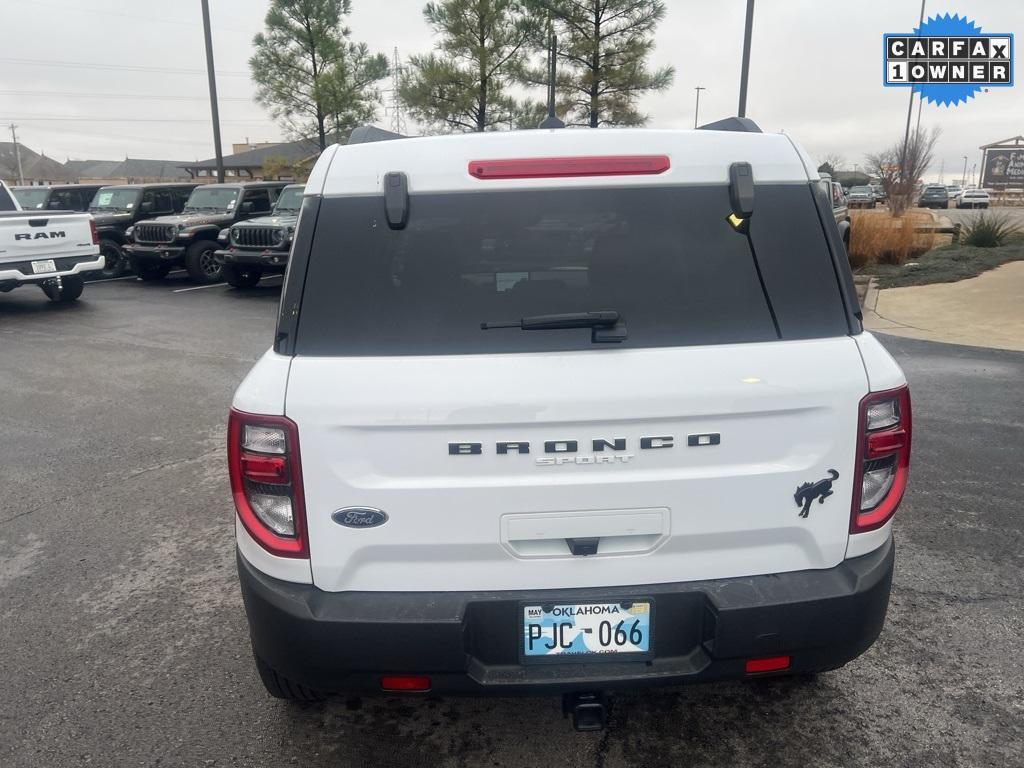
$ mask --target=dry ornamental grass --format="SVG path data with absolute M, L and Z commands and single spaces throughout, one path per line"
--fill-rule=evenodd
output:
M 915 232 L 916 227 L 931 225 L 932 221 L 930 214 L 910 211 L 899 218 L 893 218 L 888 211 L 851 211 L 851 228 L 849 250 L 850 264 L 856 270 L 876 263 L 899 265 L 918 257 L 935 246 L 935 235 L 929 232 Z

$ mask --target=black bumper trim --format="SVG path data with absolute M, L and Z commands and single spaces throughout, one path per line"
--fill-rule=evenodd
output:
M 258 266 L 265 269 L 279 269 L 283 271 L 287 265 L 289 251 L 275 251 L 271 250 L 261 251 L 250 250 L 216 250 L 216 255 L 222 259 L 224 263 L 252 266 Z
M 135 262 L 143 264 L 159 264 L 172 263 L 182 258 L 186 250 L 185 246 L 170 245 L 150 245 L 130 244 L 123 249 Z
M 280 581 L 260 572 L 238 555 L 238 570 L 255 654 L 285 677 L 320 691 L 361 693 L 379 692 L 380 674 L 429 674 L 434 693 L 515 695 L 667 685 L 745 677 L 744 662 L 749 658 L 786 654 L 793 658 L 787 673 L 821 671 L 839 667 L 863 653 L 881 633 L 887 609 L 896 548 L 891 539 L 877 551 L 845 561 L 832 569 L 709 581 L 607 588 L 542 591 L 410 593 L 325 592 L 313 586 Z M 642 594 L 655 600 L 654 625 L 656 656 L 648 661 L 520 665 L 518 653 L 518 607 L 524 602 L 608 600 Z

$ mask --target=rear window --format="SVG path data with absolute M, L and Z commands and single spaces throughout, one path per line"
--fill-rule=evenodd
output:
M 305 355 L 417 355 L 556 351 L 724 344 L 841 335 L 849 330 L 830 256 L 809 185 L 759 185 L 749 238 L 729 224 L 730 205 L 727 186 L 699 186 L 423 194 L 411 196 L 407 227 L 396 231 L 388 227 L 381 196 L 324 198 L 319 212 L 301 302 L 294 351 Z M 481 329 L 481 323 L 508 322 L 541 314 L 617 310 L 626 324 L 629 339 L 620 344 L 593 344 L 590 329 L 535 330 Z M 766 291 L 779 293 L 769 303 Z

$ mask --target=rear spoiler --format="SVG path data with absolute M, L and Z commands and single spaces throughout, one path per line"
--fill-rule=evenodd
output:
M 751 119 L 744 117 L 736 117 L 734 116 L 699 126 L 697 130 L 705 130 L 726 131 L 741 132 L 762 133 L 760 127 Z

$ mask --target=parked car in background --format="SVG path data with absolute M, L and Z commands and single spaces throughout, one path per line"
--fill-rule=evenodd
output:
M 875 198 L 876 202 L 886 202 L 887 196 L 883 185 L 879 184 L 870 185 Z
M 967 189 L 962 192 L 956 202 L 956 208 L 988 208 L 990 204 L 990 195 L 985 189 Z
M 155 218 L 135 225 L 132 232 L 132 243 L 124 247 L 133 270 L 145 281 L 164 278 L 173 266 L 183 266 L 194 281 L 205 284 L 220 281 L 223 263 L 216 255 L 221 230 L 243 220 L 270 213 L 287 182 L 249 182 L 251 183 L 202 185 L 194 189 L 180 215 Z
M 198 184 L 192 183 L 174 184 L 146 184 L 106 186 L 97 191 L 89 207 L 89 211 L 95 218 L 100 240 L 100 250 L 106 260 L 102 275 L 109 278 L 117 277 L 128 271 L 128 261 L 122 249 L 129 242 L 128 231 L 139 221 L 182 212 L 190 193 Z
M 215 253 L 223 262 L 222 279 L 234 288 L 253 288 L 265 274 L 283 273 L 286 268 L 297 220 L 303 197 L 303 185 L 291 185 L 284 188 L 271 215 L 237 223 L 227 229 L 223 244 L 224 248 Z
M 963 190 L 962 186 L 956 185 L 951 186 L 946 186 L 948 196 L 950 201 L 954 201 L 962 194 Z
M 947 209 L 949 206 L 949 197 L 945 186 L 937 185 L 927 185 L 923 189 L 918 202 L 918 206 L 926 208 L 938 208 Z
M 855 186 L 850 188 L 847 198 L 847 203 L 850 208 L 876 208 L 876 199 L 870 186 Z
M 84 286 L 83 275 L 100 270 L 103 266 L 95 223 L 88 213 L 69 211 L 22 211 L 17 201 L 8 191 L 7 187 L 0 180 L 0 293 L 5 293 L 22 286 L 37 285 L 51 301 L 64 303 L 74 301 L 81 295 Z
M 851 229 L 851 218 L 849 214 L 849 208 L 846 195 L 842 188 L 841 184 L 834 182 L 829 182 L 829 188 L 834 218 L 841 235 L 844 246 L 848 251 Z
M 103 185 L 89 185 L 67 184 L 65 185 L 37 186 L 13 186 L 11 190 L 23 210 L 61 210 L 86 212 L 95 194 Z

